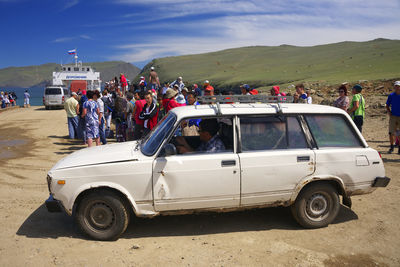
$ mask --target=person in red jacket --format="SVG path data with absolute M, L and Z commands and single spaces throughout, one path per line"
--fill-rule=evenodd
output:
M 137 100 L 135 103 L 134 111 L 133 112 L 135 121 L 134 136 L 134 140 L 137 140 L 141 138 L 142 136 L 143 128 L 144 124 L 144 120 L 140 119 L 139 117 L 143 109 L 145 104 L 146 104 L 146 100 L 144 100 L 144 92 L 139 92 L 140 100 Z
M 209 84 L 211 83 L 207 80 L 206 80 L 203 85 L 204 93 L 204 95 L 209 95 L 213 96 L 214 94 L 214 87 Z
M 271 92 L 271 96 L 286 96 L 286 93 L 280 92 L 280 87 L 278 86 L 273 86 L 270 91 Z
M 125 95 L 127 90 L 128 90 L 128 85 L 126 77 L 125 78 L 124 74 L 121 73 L 120 76 L 120 80 L 121 88 L 123 95 Z
M 155 101 L 153 96 L 151 92 L 146 92 L 145 95 L 145 100 L 146 102 L 139 116 L 139 119 L 144 121 L 143 128 L 143 136 L 146 136 L 154 127 L 157 123 L 158 113 L 157 103 Z
M 176 107 L 177 107 L 181 106 L 176 102 L 175 98 L 178 93 L 177 91 L 171 88 L 168 88 L 166 92 L 165 97 L 163 100 L 163 106 L 165 110 L 165 113 L 168 113 L 168 111 Z

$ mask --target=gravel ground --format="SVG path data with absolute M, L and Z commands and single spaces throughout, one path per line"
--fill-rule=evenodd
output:
M 101 242 L 89 240 L 79 232 L 72 218 L 62 213 L 52 214 L 47 212 L 43 204 L 48 195 L 47 185 L 45 179 L 47 171 L 60 159 L 68 154 L 85 146 L 69 141 L 65 137 L 67 133 L 66 115 L 63 110 L 46 110 L 37 107 L 26 109 L 16 109 L 1 113 L 0 142 L 0 266 L 47 266 L 51 265 L 74 266 L 88 265 L 103 266 L 109 265 L 120 266 L 276 266 L 400 266 L 400 207 L 398 202 L 400 198 L 399 179 L 400 154 L 385 155 L 388 148 L 387 133 L 388 119 L 384 116 L 376 116 L 368 118 L 365 125 L 364 135 L 370 145 L 382 153 L 387 173 L 393 179 L 387 188 L 380 188 L 371 194 L 353 197 L 353 210 L 342 207 L 338 218 L 329 227 L 315 230 L 304 230 L 295 223 L 287 208 L 274 208 L 218 214 L 209 213 L 197 215 L 165 216 L 148 219 L 137 219 L 130 224 L 125 234 L 116 242 Z

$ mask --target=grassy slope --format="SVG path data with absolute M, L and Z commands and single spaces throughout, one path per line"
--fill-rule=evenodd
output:
M 51 63 L 36 66 L 18 67 L 12 67 L 0 69 L 0 87 L 29 87 L 51 81 L 52 77 L 52 72 L 56 70 L 56 68 L 60 69 L 59 64 Z M 127 74 L 128 78 L 133 79 L 139 72 L 141 70 L 131 64 L 119 61 L 111 61 L 109 62 L 103 62 L 85 63 L 85 65 L 89 65 L 93 67 L 101 73 L 101 79 L 104 81 L 110 80 L 112 77 L 117 76 L 122 72 Z
M 329 83 L 339 83 L 345 81 L 369 80 L 399 77 L 400 55 L 400 41 L 394 40 L 378 39 L 367 42 L 346 42 L 310 47 L 298 47 L 285 45 L 277 47 L 248 47 L 226 50 L 212 53 L 156 59 L 145 67 L 142 74 L 148 75 L 148 71 L 151 65 L 156 67 L 162 81 L 172 81 L 178 76 L 182 76 L 187 83 L 199 83 L 207 79 L 217 86 L 224 87 L 234 87 L 241 83 L 248 83 L 256 88 L 276 84 L 285 84 L 303 81 L 323 81 Z

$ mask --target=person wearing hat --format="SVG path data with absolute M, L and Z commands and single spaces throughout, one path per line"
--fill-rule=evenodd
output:
M 168 82 L 166 82 L 165 84 L 164 82 L 164 87 L 160 90 L 161 96 L 164 96 L 166 93 L 166 91 L 169 87 L 170 86 Z
M 24 95 L 24 106 L 25 108 L 30 107 L 30 100 L 29 102 L 30 98 L 30 95 L 28 91 L 29 90 L 25 90 Z
M 389 122 L 389 130 L 390 146 L 389 153 L 392 153 L 394 150 L 394 145 L 396 137 L 395 133 L 399 128 L 400 130 L 400 81 L 396 81 L 394 84 L 394 92 L 391 93 L 388 97 L 386 104 L 386 108 L 388 113 L 390 117 Z M 400 145 L 399 147 L 398 154 L 400 154 Z
M 186 104 L 187 102 L 187 96 L 189 92 L 188 88 L 184 87 L 182 90 L 182 92 L 181 92 L 184 97 L 185 101 Z
M 193 91 L 196 95 L 197 96 L 201 96 L 202 94 L 201 88 L 198 88 L 200 87 L 196 84 L 193 84 L 192 91 L 193 89 Z
M 171 88 L 168 88 L 166 92 L 165 97 L 163 100 L 163 106 L 165 110 L 165 114 L 166 113 L 170 112 L 168 111 L 176 107 L 178 107 L 180 106 L 175 99 L 175 98 L 178 94 L 179 93 L 175 90 Z
M 251 95 L 250 92 L 250 86 L 248 84 L 244 84 L 240 86 L 241 91 L 242 95 Z
M 169 87 L 172 88 L 174 88 L 175 84 L 176 85 L 178 86 L 179 94 L 185 86 L 185 83 L 184 85 L 182 77 L 178 77 L 175 81 L 171 83 Z
M 353 96 L 348 112 L 351 116 L 353 120 L 360 132 L 362 132 L 363 120 L 364 122 L 365 114 L 365 100 L 361 93 L 363 89 L 361 85 L 357 84 L 352 89 Z
M 203 85 L 204 93 L 204 95 L 208 95 L 213 96 L 214 94 L 214 87 L 209 84 L 211 83 L 207 80 L 206 80 Z
M 71 139 L 73 139 L 77 138 L 78 129 L 79 117 L 78 118 L 79 110 L 79 104 L 77 100 L 78 96 L 75 92 L 71 92 L 71 97 L 66 100 L 64 104 L 64 108 L 67 114 L 67 121 L 68 125 L 69 137 Z
M 145 78 L 146 77 L 142 76 L 141 75 L 139 83 L 139 87 L 141 91 L 145 91 L 145 90 L 147 86 L 147 81 L 146 83 Z
M 187 103 L 185 98 L 183 94 L 178 94 L 175 98 L 175 99 L 179 106 L 186 106 L 186 102 Z
M 151 89 L 158 90 L 161 88 L 160 81 L 159 83 L 159 78 L 157 72 L 156 72 L 154 67 L 152 66 L 150 69 L 149 84 L 150 82 Z

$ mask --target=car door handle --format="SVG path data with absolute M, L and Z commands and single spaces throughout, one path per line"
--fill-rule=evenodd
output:
M 310 161 L 310 156 L 298 156 L 297 158 L 297 162 L 306 162 Z
M 221 165 L 222 167 L 235 166 L 236 164 L 236 160 L 223 160 L 225 161 L 221 161 Z

